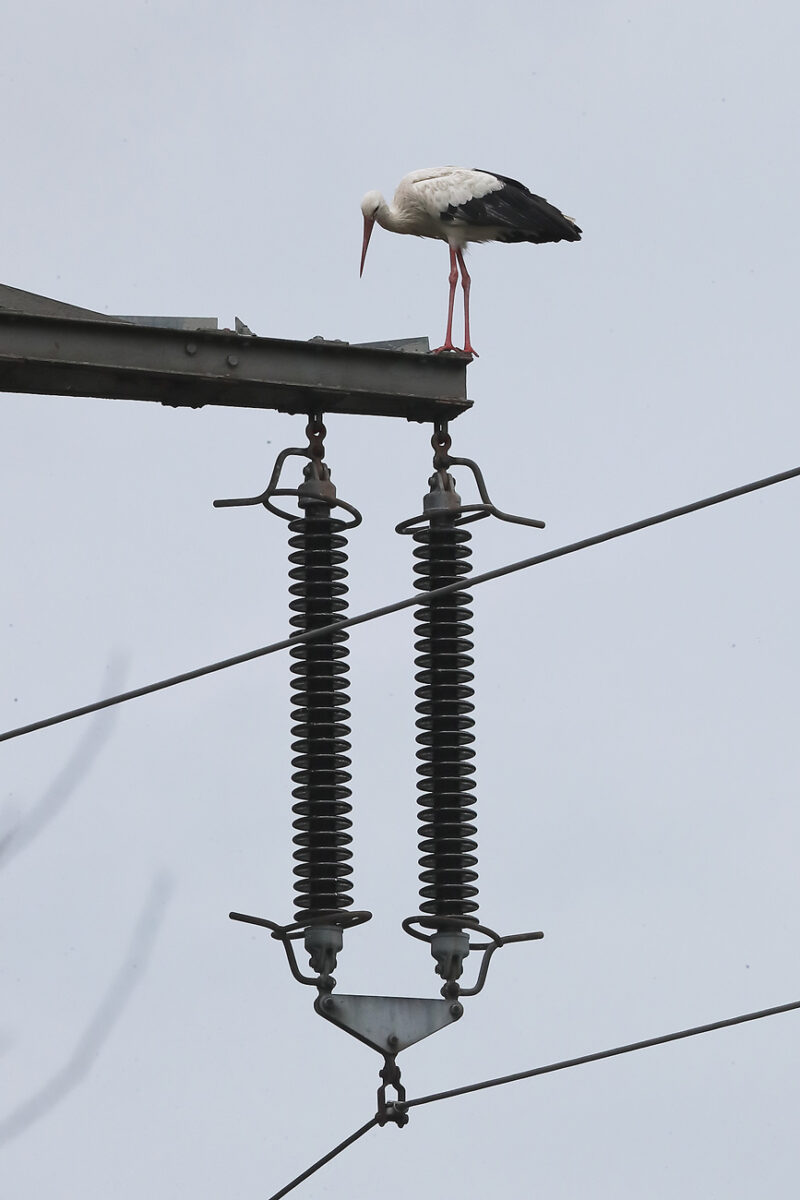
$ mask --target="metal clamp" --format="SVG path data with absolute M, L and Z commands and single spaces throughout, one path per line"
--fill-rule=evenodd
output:
M 401 1127 L 407 1124 L 409 1119 L 407 1110 L 404 1104 L 406 1097 L 406 1090 L 400 1081 L 401 1073 L 394 1054 L 385 1054 L 384 1059 L 384 1066 L 379 1073 L 382 1081 L 377 1093 L 377 1107 L 376 1118 L 378 1125 L 382 1127 L 391 1122 Z M 393 1087 L 397 1096 L 393 1099 L 386 1100 L 386 1087 Z

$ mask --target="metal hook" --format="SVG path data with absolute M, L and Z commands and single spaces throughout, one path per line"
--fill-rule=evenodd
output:
M 434 451 L 434 469 L 439 470 L 445 470 L 452 440 L 448 431 L 448 422 L 444 420 L 436 420 L 434 424 L 434 432 L 430 440 Z

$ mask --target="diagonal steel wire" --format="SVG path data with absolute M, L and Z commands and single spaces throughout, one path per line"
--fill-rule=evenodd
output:
M 0 742 L 5 741 L 137 698 L 286 649 L 294 645 L 329 637 L 336 632 L 386 616 L 410 607 L 424 605 L 463 588 L 467 583 L 470 588 L 577 552 L 777 484 L 800 476 L 799 467 L 746 484 L 581 540 L 470 577 L 431 591 L 420 593 L 334 623 L 288 637 L 259 648 L 181 673 L 141 687 L 0 733 Z
M 270 1196 L 268 1200 L 279 1200 L 346 1149 L 370 1130 L 378 1123 L 377 1115 L 362 1126 L 351 1135 L 277 1192 Z
M 403 1110 L 542 1075 L 664 1044 L 733 1026 L 800 1009 L 800 1000 L 740 1015 L 570 1059 L 424 1096 L 396 1102 L 398 1108 Z M 268 1200 L 280 1200 L 379 1123 L 375 1116 L 277 1192 L 270 1196 Z
M 782 1005 L 760 1010 L 605 1050 L 464 1086 L 403 1101 L 401 1107 L 406 1109 L 482 1090 L 547 1074 L 660 1045 L 787 1012 L 800 1009 L 800 1000 Z

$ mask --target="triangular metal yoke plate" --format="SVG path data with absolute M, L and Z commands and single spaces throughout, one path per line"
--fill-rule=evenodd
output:
M 315 1001 L 315 1009 L 325 1018 L 381 1053 L 395 1054 L 458 1020 L 462 1013 L 461 1006 L 444 999 L 349 995 L 336 993 Z

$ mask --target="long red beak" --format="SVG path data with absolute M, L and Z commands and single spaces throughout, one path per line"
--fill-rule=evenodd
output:
M 359 275 L 362 276 L 369 242 L 373 228 L 375 223 L 374 219 L 364 216 L 364 230 L 362 251 Z

